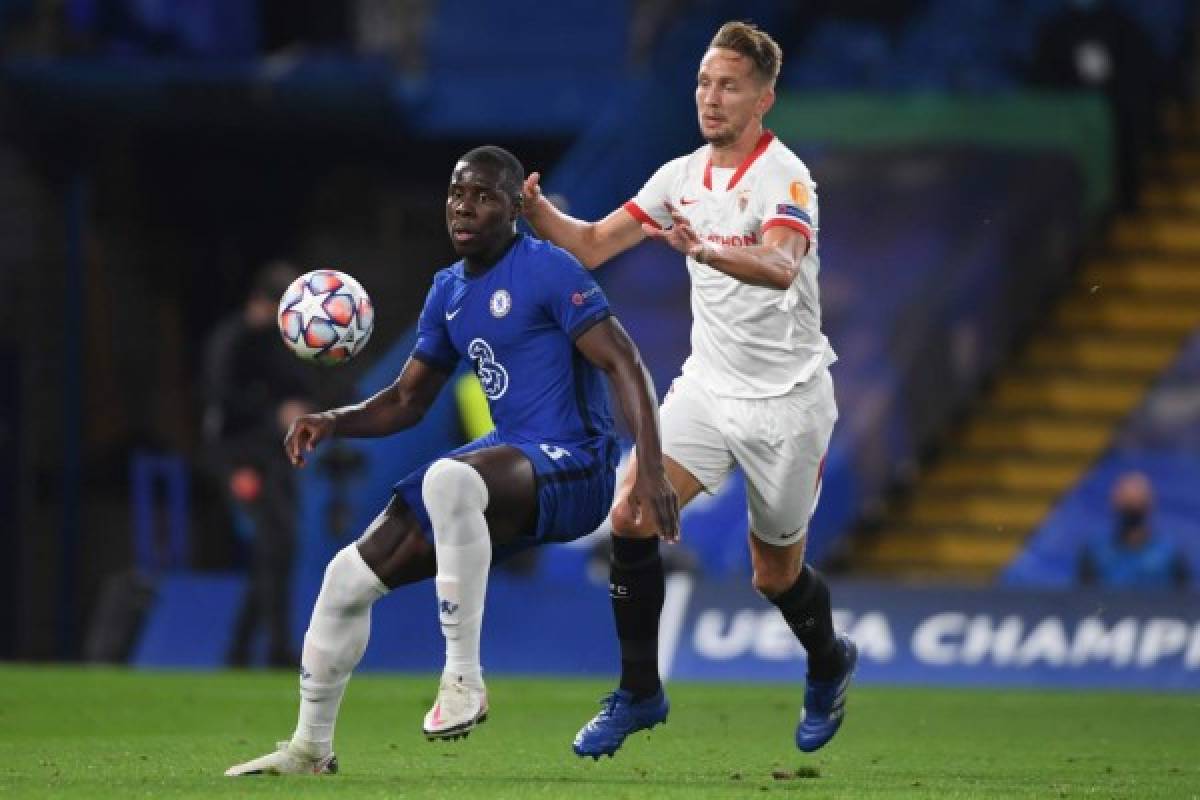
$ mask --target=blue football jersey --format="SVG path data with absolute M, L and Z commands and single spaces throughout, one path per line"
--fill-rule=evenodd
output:
M 497 264 L 478 277 L 468 274 L 462 261 L 437 272 L 421 314 L 413 356 L 442 370 L 453 371 L 462 357 L 470 360 L 488 399 L 491 415 L 501 438 L 564 444 L 613 434 L 613 420 L 604 375 L 586 360 L 573 344 L 577 337 L 612 314 L 606 297 L 596 282 L 572 255 L 550 243 L 521 234 Z

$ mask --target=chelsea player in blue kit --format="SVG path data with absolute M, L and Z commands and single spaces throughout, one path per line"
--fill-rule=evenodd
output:
M 360 404 L 299 417 L 285 439 L 285 451 L 297 467 L 319 442 L 330 437 L 378 437 L 416 425 L 463 358 L 471 362 L 487 396 L 496 430 L 413 473 L 397 483 L 391 501 L 358 541 L 337 553 L 327 568 L 304 641 L 299 719 L 292 738 L 267 755 L 228 769 L 227 776 L 337 772 L 332 742 L 337 713 L 349 676 L 367 648 L 371 606 L 392 588 L 434 576 L 439 618 L 446 641 L 446 661 L 436 701 L 424 718 L 423 731 L 429 739 L 460 738 L 486 719 L 489 708 L 480 663 L 479 644 L 488 571 L 493 560 L 534 544 L 575 539 L 593 531 L 610 511 L 619 453 L 603 377 L 609 379 L 637 444 L 638 474 L 628 501 L 629 513 L 650 518 L 665 531 L 678 531 L 678 503 L 663 466 L 654 389 L 634 344 L 611 314 L 604 293 L 573 256 L 555 246 L 516 232 L 524 171 L 518 160 L 502 148 L 482 147 L 465 154 L 454 167 L 446 204 L 447 225 L 459 262 L 437 273 L 421 314 L 414 352 L 393 385 Z

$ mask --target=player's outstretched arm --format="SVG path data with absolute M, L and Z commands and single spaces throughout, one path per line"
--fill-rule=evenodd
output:
M 654 514 L 660 536 L 667 541 L 677 541 L 679 536 L 679 515 L 678 498 L 667 477 L 663 463 L 656 396 L 652 381 L 641 359 L 638 349 L 616 318 L 610 317 L 593 326 L 576 339 L 576 347 L 594 365 L 607 374 L 614 388 L 623 413 L 635 437 L 637 473 L 630 499 L 636 517 L 648 512 Z
M 523 184 L 522 212 L 538 236 L 566 249 L 589 269 L 593 269 L 640 242 L 645 236 L 640 225 L 628 211 L 620 208 L 598 222 L 587 222 L 570 216 L 560 211 L 542 194 L 539 183 L 540 173 L 532 172 Z
M 702 240 L 685 217 L 668 204 L 667 208 L 673 220 L 672 227 L 662 230 L 649 226 L 643 226 L 647 235 L 660 240 L 698 262 L 709 266 L 747 284 L 783 290 L 788 289 L 798 274 L 809 245 L 808 239 L 798 231 L 782 226 L 771 228 L 764 233 L 762 246 L 728 247 Z
M 410 358 L 394 383 L 361 403 L 298 417 L 292 424 L 285 438 L 284 447 L 290 461 L 297 467 L 304 466 L 306 453 L 311 451 L 323 440 L 334 435 L 347 438 L 368 438 L 386 436 L 417 424 L 422 418 L 449 377 L 447 373 L 416 358 Z

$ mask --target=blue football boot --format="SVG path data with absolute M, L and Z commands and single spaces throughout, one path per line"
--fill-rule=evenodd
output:
M 656 694 L 643 700 L 635 702 L 631 692 L 621 689 L 609 693 L 602 701 L 602 710 L 579 731 L 573 743 L 573 750 L 577 755 L 598 760 L 601 755 L 613 756 L 628 736 L 638 731 L 651 729 L 657 725 L 666 722 L 670 706 L 664 691 L 661 687 Z
M 844 635 L 838 635 L 838 642 L 844 653 L 844 670 L 835 677 L 826 681 L 807 679 L 803 714 L 795 734 L 796 745 L 802 752 L 814 752 L 831 740 L 841 726 L 845 712 L 846 695 L 857 663 L 858 653 L 855 643 Z

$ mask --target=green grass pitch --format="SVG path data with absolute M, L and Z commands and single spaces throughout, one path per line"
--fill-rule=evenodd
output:
M 800 685 L 675 684 L 669 689 L 674 708 L 668 725 L 632 737 L 615 759 L 580 760 L 569 746 L 576 729 L 594 712 L 607 684 L 592 680 L 490 679 L 492 718 L 465 741 L 426 743 L 418 728 L 435 689 L 433 677 L 364 674 L 352 681 L 343 709 L 336 742 L 342 769 L 338 776 L 224 779 L 226 766 L 261 754 L 290 733 L 295 720 L 296 677 L 289 673 L 151 673 L 119 670 L 13 666 L 0 668 L 0 797 L 158 798 L 163 797 L 513 798 L 898 797 L 974 798 L 983 797 L 1200 797 L 1200 697 L 1191 695 L 854 687 L 846 723 L 838 738 L 817 755 L 800 754 L 791 742 L 801 691 Z

